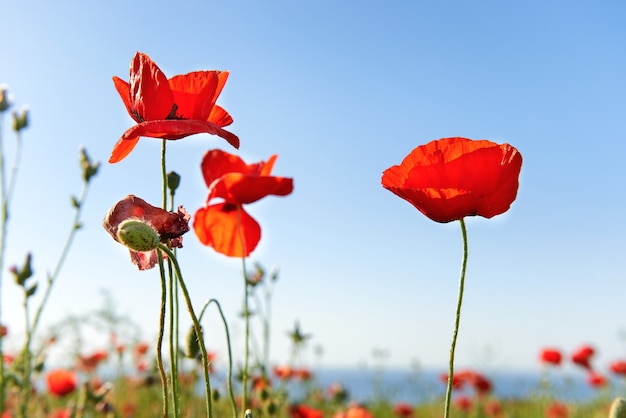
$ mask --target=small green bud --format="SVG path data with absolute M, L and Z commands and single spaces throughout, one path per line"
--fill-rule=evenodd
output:
M 167 185 L 169 189 L 171 194 L 173 194 L 180 184 L 181 176 L 175 172 L 174 171 L 167 173 Z
M 278 407 L 275 402 L 271 401 L 265 405 L 265 410 L 267 415 L 272 416 L 274 416 L 278 411 Z
M 3 112 L 7 110 L 11 105 L 10 101 L 8 97 L 7 89 L 5 85 L 1 86 L 0 87 L 0 112 Z
M 27 279 L 33 276 L 33 272 L 31 266 L 32 254 L 28 253 L 24 262 L 23 266 L 19 269 L 15 266 L 11 267 L 10 270 L 13 275 L 16 282 L 19 286 L 24 286 Z
M 212 398 L 214 402 L 218 402 L 220 400 L 221 396 L 220 392 L 217 389 L 213 389 L 212 394 Z
M 80 207 L 80 203 L 76 197 L 72 195 L 71 198 L 71 203 L 74 208 L 79 209 Z
M 37 289 L 37 283 L 36 283 L 31 286 L 31 287 L 26 290 L 26 296 L 27 298 L 33 296 L 35 293 Z
M 92 163 L 85 149 L 86 148 L 80 148 L 80 166 L 82 170 L 82 176 L 84 181 L 88 183 L 92 177 L 96 175 L 99 168 L 100 162 Z
M 199 342 L 196 331 L 194 326 L 192 325 L 188 331 L 185 337 L 185 356 L 189 358 L 197 358 L 200 353 L 200 347 Z
M 24 107 L 21 111 L 20 113 L 14 112 L 13 113 L 13 127 L 14 131 L 18 132 L 27 127 L 29 122 L 28 115 L 28 108 Z
M 609 414 L 609 418 L 626 418 L 626 399 L 618 397 L 612 402 L 611 407 Z
M 146 223 L 138 220 L 129 219 L 122 222 L 119 226 L 117 233 L 118 240 L 132 250 L 143 252 L 154 250 L 158 246 L 160 239 L 156 230 Z

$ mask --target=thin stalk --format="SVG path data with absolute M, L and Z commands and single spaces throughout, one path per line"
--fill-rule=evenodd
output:
M 205 391 L 207 414 L 209 418 L 213 418 L 212 408 L 211 390 L 209 376 L 207 351 L 204 342 L 200 325 L 194 311 L 188 291 L 183 279 L 179 264 L 173 252 L 166 246 L 162 244 L 158 244 L 158 248 L 166 254 L 173 264 L 179 284 L 186 302 L 188 310 L 190 314 L 199 343 L 203 361 L 203 369 L 205 381 Z
M 166 283 L 165 274 L 163 266 L 163 258 L 160 252 L 157 251 L 159 264 L 161 283 L 161 301 L 160 308 L 159 331 L 156 350 L 156 356 L 157 364 L 162 384 L 163 418 L 167 418 L 169 411 L 167 381 L 166 373 L 163 365 L 162 352 L 162 345 L 164 333 L 164 328 L 166 309 Z
M 30 321 L 28 305 L 28 300 L 29 296 L 25 286 L 24 289 L 24 299 L 23 303 L 26 334 L 26 342 L 22 353 L 23 367 L 24 370 L 21 391 L 20 404 L 20 418 L 28 418 L 28 407 L 31 391 L 31 383 L 30 379 L 31 371 L 31 359 L 30 342 L 32 338 L 32 331 L 30 325 Z
M 6 245 L 7 213 L 6 191 L 4 165 L 4 160 L 3 137 L 2 133 L 4 128 L 3 123 L 3 118 L 0 118 L 0 197 L 2 200 L 0 203 L 0 279 L 2 276 L 2 272 L 4 272 L 4 258 Z M 0 336 L 0 413 L 4 413 L 5 395 L 6 389 L 3 344 L 3 338 Z M 3 280 L 0 280 L 0 325 L 2 322 L 1 316 L 2 312 L 2 284 Z
M 202 322 L 201 321 L 205 311 L 208 306 L 212 302 L 216 304 L 224 325 L 226 336 L 228 352 L 228 357 L 227 388 L 232 408 L 233 418 L 237 418 L 238 414 L 237 409 L 236 402 L 232 385 L 232 378 L 233 360 L 232 353 L 229 330 L 226 319 L 220 304 L 216 299 L 211 299 L 207 301 L 202 309 L 198 318 L 198 322 Z
M 249 287 L 245 259 L 246 250 L 245 243 L 241 227 L 241 206 L 237 206 L 237 225 L 239 237 L 242 245 L 242 265 L 244 281 L 244 310 L 245 332 L 244 362 L 244 366 L 242 380 L 242 407 L 245 411 L 247 408 L 248 394 L 248 387 L 249 353 L 250 327 L 249 312 Z
M 454 370 L 454 361 L 456 344 L 460 323 L 461 310 L 463 297 L 466 269 L 468 257 L 468 243 L 466 229 L 464 219 L 461 217 L 460 222 L 463 240 L 463 255 L 462 266 L 460 276 L 459 290 L 457 304 L 454 330 L 452 340 L 450 351 L 448 380 L 445 401 L 445 408 L 444 417 L 449 418 Z
M 168 260 L 168 276 L 170 279 L 170 289 L 173 289 L 173 294 L 170 295 L 171 301 L 171 311 L 173 322 L 173 328 L 170 329 L 170 335 L 173 335 L 173 339 L 170 343 L 173 348 L 173 355 L 170 353 L 172 360 L 173 391 L 177 399 L 177 405 L 180 396 L 178 368 L 178 361 L 180 357 L 179 336 L 179 289 L 177 283 L 173 279 L 174 276 L 172 264 L 170 260 Z M 175 194 L 174 190 L 170 190 L 169 197 L 169 211 L 174 212 L 174 198 Z M 176 249 L 173 249 L 174 254 L 176 255 Z M 177 414 L 181 414 L 180 413 L 177 408 Z
M 177 343 L 175 345 L 174 320 L 174 287 L 176 286 L 173 279 L 173 275 L 170 263 L 168 259 L 168 274 L 169 296 L 169 341 L 170 369 L 172 392 L 172 397 L 174 413 L 174 417 L 178 418 L 179 414 L 178 391 L 177 385 L 178 381 L 177 372 L 177 366 L 176 364 L 177 360 L 175 350 L 174 348 Z

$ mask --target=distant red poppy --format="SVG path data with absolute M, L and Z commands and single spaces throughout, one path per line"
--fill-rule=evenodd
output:
M 452 384 L 452 388 L 455 390 L 460 390 L 464 387 L 467 382 L 464 375 L 457 372 L 453 375 Z M 443 383 L 447 385 L 449 374 L 445 373 L 439 376 L 439 380 Z
M 555 401 L 547 407 L 545 411 L 545 418 L 569 418 L 569 411 L 567 405 L 556 401 Z
M 76 389 L 77 383 L 77 377 L 75 373 L 71 371 L 63 369 L 57 369 L 49 372 L 46 376 L 46 380 L 49 392 L 57 396 L 62 397 L 72 393 Z
M 615 361 L 610 364 L 610 370 L 615 374 L 623 376 L 626 376 L 626 361 Z
M 595 388 L 600 388 L 605 387 L 608 383 L 608 379 L 603 375 L 599 373 L 593 371 L 589 371 L 587 378 L 587 381 L 589 385 Z
M 77 369 L 84 372 L 89 373 L 93 372 L 97 368 L 100 363 L 107 359 L 108 353 L 104 350 L 98 350 L 93 353 L 89 355 L 79 355 L 77 361 Z
M 348 407 L 344 414 L 344 418 L 374 418 L 373 414 L 363 406 L 357 404 L 353 404 Z
M 8 332 L 8 328 L 4 325 L 0 325 L 0 337 L 2 337 L 6 336 Z
M 540 353 L 540 360 L 542 364 L 549 365 L 555 365 L 557 366 L 561 364 L 562 360 L 562 356 L 561 352 L 557 349 L 549 348 L 544 348 Z
M 72 414 L 72 413 L 71 409 L 63 408 L 62 409 L 58 409 L 52 412 L 48 415 L 47 414 L 47 418 L 71 418 Z
M 261 232 L 260 225 L 243 209 L 243 205 L 257 201 L 268 195 L 287 196 L 293 191 L 293 178 L 270 176 L 277 155 L 273 155 L 267 162 L 247 164 L 239 157 L 217 149 L 208 151 L 203 158 L 201 166 L 205 182 L 209 188 L 209 194 L 205 206 L 196 212 L 193 223 L 194 231 L 201 242 L 222 254 L 233 257 L 247 257 L 256 247 L 260 240 Z M 209 204 L 214 198 L 221 198 L 224 202 Z
M 323 412 L 317 409 L 310 407 L 306 405 L 293 405 L 289 407 L 289 414 L 290 418 L 323 418 Z
M 504 413 L 502 405 L 499 401 L 494 399 L 495 400 L 491 400 L 484 404 L 483 409 L 485 416 L 492 418 L 500 418 L 504 416 Z
M 293 376 L 297 379 L 304 381 L 306 381 L 311 380 L 311 379 L 313 375 L 311 371 L 312 370 L 310 370 L 306 368 L 298 368 L 293 370 Z
M 467 396 L 460 396 L 455 399 L 453 403 L 456 408 L 464 412 L 468 412 L 472 409 L 473 405 L 472 399 Z
M 591 370 L 592 368 L 590 362 L 591 358 L 595 352 L 594 348 L 588 345 L 583 345 L 575 351 L 572 355 L 572 362 L 586 369 Z
M 129 195 L 117 203 L 108 211 L 103 221 L 103 226 L 118 243 L 118 230 L 123 221 L 130 220 L 139 220 L 151 226 L 157 233 L 161 242 L 169 242 L 170 247 L 182 248 L 182 235 L 189 231 L 188 221 L 190 216 L 182 206 L 178 207 L 178 212 L 170 212 L 154 206 L 133 195 Z M 157 255 L 156 250 L 146 251 L 136 251 L 129 249 L 132 262 L 138 266 L 139 270 L 145 270 L 154 267 L 157 262 Z
M 513 146 L 506 144 L 500 145 L 487 140 L 473 140 L 456 137 L 436 140 L 416 148 L 399 164 L 384 171 L 382 179 L 382 186 L 409 202 L 426 216 L 437 222 L 445 223 L 476 215 L 491 218 L 507 211 L 516 197 L 519 183 L 518 179 L 522 163 L 522 156 Z
M 414 408 L 409 404 L 405 402 L 401 402 L 394 405 L 393 410 L 394 415 L 398 416 L 399 417 L 413 417 L 414 415 Z
M 129 83 L 117 77 L 113 77 L 114 84 L 128 112 L 137 124 L 126 131 L 115 145 L 109 163 L 115 163 L 121 161 L 132 151 L 141 136 L 174 140 L 198 133 L 207 133 L 220 136 L 236 148 L 240 147 L 238 137 L 222 128 L 231 124 L 234 120 L 224 109 L 216 105 L 216 101 L 224 86 L 229 74 L 225 71 L 198 71 L 172 77 L 168 79 L 156 64 L 145 54 L 137 52 L 131 62 Z
M 289 366 L 284 365 L 286 366 L 274 366 L 272 370 L 274 375 L 278 378 L 282 380 L 287 380 L 293 377 L 294 377 L 294 369 L 293 369 Z

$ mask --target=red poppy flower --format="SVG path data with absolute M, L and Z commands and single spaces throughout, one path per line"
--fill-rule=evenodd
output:
M 599 373 L 592 371 L 590 371 L 587 377 L 587 381 L 589 385 L 595 388 L 600 388 L 605 387 L 608 383 L 608 382 L 607 378 L 603 375 Z
M 260 239 L 261 233 L 260 225 L 242 208 L 244 204 L 252 203 L 268 195 L 286 196 L 293 191 L 293 178 L 270 176 L 277 155 L 272 155 L 268 161 L 254 164 L 247 164 L 237 156 L 218 150 L 210 150 L 205 154 L 201 166 L 204 178 L 210 191 L 205 206 L 197 211 L 194 217 L 193 227 L 198 239 L 205 245 L 213 247 L 219 253 L 233 257 L 246 257 L 255 249 Z M 223 199 L 222 203 L 208 204 L 215 198 Z
M 168 79 L 156 64 L 147 55 L 137 52 L 131 62 L 129 83 L 117 77 L 113 77 L 114 84 L 124 103 L 128 112 L 137 124 L 126 131 L 115 145 L 109 163 L 115 163 L 121 161 L 132 151 L 141 136 L 174 140 L 200 133 L 207 133 L 220 136 L 236 148 L 240 147 L 238 137 L 222 128 L 232 123 L 232 117 L 220 106 L 216 105 L 216 101 L 224 86 L 229 74 L 225 71 L 198 71 L 172 77 Z
M 431 219 L 437 222 L 445 223 L 471 216 L 477 215 L 489 218 L 506 212 L 516 197 L 519 183 L 518 179 L 522 162 L 521 154 L 513 147 L 507 144 L 500 145 L 486 140 L 473 140 L 455 137 L 437 140 L 415 148 L 401 163 L 384 171 L 382 179 L 382 186 L 414 205 L 418 210 Z
M 610 370 L 617 375 L 626 376 L 626 361 L 615 361 L 610 364 Z
M 77 378 L 75 373 L 71 371 L 63 369 L 57 369 L 52 371 L 51 371 L 46 375 L 46 379 L 49 392 L 57 396 L 62 397 L 74 391 L 77 385 Z
M 464 412 L 468 412 L 472 409 L 473 405 L 472 399 L 467 396 L 461 396 L 457 398 L 456 398 L 453 403 L 456 408 Z
M 116 241 L 120 242 L 118 235 L 118 229 L 125 220 L 137 220 L 146 223 L 154 229 L 163 243 L 169 242 L 170 247 L 182 248 L 182 235 L 189 231 L 188 221 L 190 216 L 182 206 L 178 207 L 178 212 L 170 212 L 154 206 L 133 195 L 129 195 L 114 205 L 108 212 L 103 221 L 103 226 Z M 156 250 L 146 251 L 136 251 L 129 249 L 132 262 L 138 266 L 139 270 L 149 269 L 156 265 L 157 259 Z
M 501 403 L 497 400 L 491 400 L 484 405 L 483 409 L 485 416 L 492 418 L 500 418 L 504 416 L 504 412 Z
M 393 410 L 394 415 L 401 417 L 413 417 L 414 415 L 414 408 L 410 405 L 409 404 L 404 402 L 401 402 L 394 405 Z
M 304 405 L 293 405 L 289 407 L 289 416 L 292 418 L 323 418 L 323 412 L 317 409 Z
M 282 380 L 286 380 L 291 378 L 295 376 L 294 373 L 294 368 L 293 370 L 290 366 L 284 365 L 286 366 L 274 366 L 272 370 L 274 375 L 280 379 Z
M 557 349 L 547 348 L 540 351 L 540 360 L 542 364 L 551 365 L 555 365 L 557 366 L 561 364 L 562 358 L 562 353 Z
M 568 408 L 565 404 L 555 401 L 545 409 L 545 418 L 569 418 L 569 412 Z
M 76 369 L 89 373 L 93 372 L 97 368 L 100 363 L 107 359 L 108 354 L 105 350 L 99 350 L 89 355 L 79 355 L 77 361 Z
M 591 370 L 590 359 L 594 355 L 595 351 L 593 347 L 587 345 L 583 345 L 572 354 L 572 362 L 586 369 Z

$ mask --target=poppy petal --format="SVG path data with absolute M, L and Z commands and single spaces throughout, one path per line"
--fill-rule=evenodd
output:
M 113 78 L 114 86 L 118 92 L 130 116 L 137 122 L 141 122 L 141 120 L 137 117 L 136 112 L 133 111 L 132 104 L 130 100 L 130 86 L 127 82 L 123 80 L 118 77 L 114 76 Z
M 261 236 L 261 227 L 242 207 L 226 203 L 221 203 L 200 208 L 194 216 L 193 228 L 200 242 L 213 248 L 217 252 L 230 257 L 246 257 L 256 248 Z
M 116 163 L 124 159 L 135 147 L 139 140 L 139 136 L 135 136 L 127 139 L 121 139 L 116 143 L 114 147 L 110 158 L 108 163 Z
M 235 148 L 239 148 L 239 138 L 230 132 L 223 129 L 211 122 L 196 120 L 156 120 L 154 121 L 148 121 L 137 124 L 127 130 L 122 136 L 121 140 L 126 140 L 136 137 L 144 137 L 163 138 L 171 140 L 177 140 L 194 134 L 205 133 L 219 136 L 223 138 Z
M 234 172 L 247 172 L 247 165 L 239 156 L 225 152 L 219 149 L 214 149 L 206 152 L 202 159 L 201 168 L 204 179 L 207 187 L 211 187 L 212 183 L 227 173 Z
M 227 173 L 218 180 L 212 183 L 210 187 L 208 201 L 214 198 L 223 198 L 225 201 L 240 205 L 252 203 L 259 200 L 269 195 L 285 196 L 293 192 L 293 179 L 284 177 L 262 176 L 251 176 L 240 173 Z
M 144 121 L 166 119 L 170 114 L 174 106 L 174 97 L 169 85 L 167 78 L 157 65 L 147 55 L 137 52 L 132 60 L 131 64 L 129 84 L 130 88 L 130 102 L 138 117 Z
M 209 116 L 217 98 L 216 92 L 219 82 L 219 75 L 220 71 L 197 71 L 186 74 L 175 76 L 168 80 L 171 89 L 174 95 L 174 100 L 177 106 L 176 117 L 184 119 L 194 119 L 207 120 Z
M 220 127 L 224 127 L 229 125 L 233 123 L 233 118 L 223 108 L 218 105 L 214 105 L 208 118 L 208 122 L 209 121 L 214 123 Z

